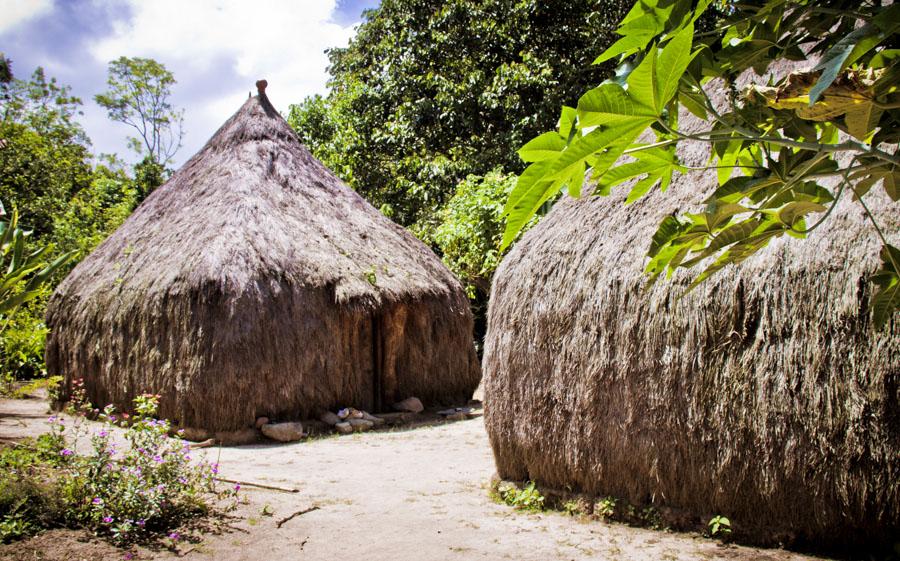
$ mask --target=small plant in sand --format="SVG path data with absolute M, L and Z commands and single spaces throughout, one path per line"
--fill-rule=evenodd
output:
M 615 514 L 617 500 L 612 497 L 607 497 L 598 501 L 594 506 L 594 514 L 602 519 L 612 519 Z
M 544 509 L 544 498 L 536 488 L 534 482 L 528 482 L 523 489 L 513 483 L 507 482 L 501 482 L 496 485 L 492 494 L 495 500 L 513 507 L 519 510 L 532 511 L 540 511 Z
M 708 523 L 709 535 L 713 537 L 725 537 L 731 533 L 731 524 L 729 518 L 719 515 L 717 515 L 711 519 Z

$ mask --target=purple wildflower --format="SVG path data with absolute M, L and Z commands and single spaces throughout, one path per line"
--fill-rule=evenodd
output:
M 92 501 L 92 504 L 97 505 L 101 505 L 104 503 L 103 499 L 99 497 L 95 497 Z
M 159 455 L 155 455 L 153 458 L 154 461 L 158 463 L 162 463 L 163 462 L 163 458 Z
M 62 455 L 67 457 L 73 455 L 74 453 L 72 450 L 65 448 L 60 451 L 61 456 Z
M 168 537 L 173 540 L 176 541 L 180 539 L 180 535 L 176 532 L 173 532 L 169 534 Z
M 103 522 L 107 524 L 111 523 L 113 520 L 113 518 L 109 516 L 106 516 L 103 518 Z

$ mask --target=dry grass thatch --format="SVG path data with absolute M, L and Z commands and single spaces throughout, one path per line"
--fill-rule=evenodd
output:
M 472 340 L 472 317 L 461 285 L 426 246 L 377 211 L 313 158 L 263 94 L 252 98 L 166 184 L 154 192 L 115 233 L 74 269 L 53 295 L 46 317 L 51 330 L 46 352 L 48 371 L 65 375 L 67 382 L 82 377 L 92 402 L 126 405 L 136 393 L 161 393 L 161 413 L 185 426 L 222 431 L 252 426 L 256 417 L 303 418 L 346 404 L 374 411 L 415 394 L 427 404 L 466 401 L 479 382 L 480 370 Z
M 828 222 L 806 240 L 780 239 L 746 262 L 723 271 L 678 302 L 690 276 L 682 273 L 644 293 L 644 258 L 651 236 L 666 213 L 691 209 L 715 188 L 715 174 L 694 174 L 625 207 L 625 187 L 612 196 L 562 200 L 505 258 L 494 278 L 484 356 L 486 422 L 500 477 L 534 480 L 543 485 L 683 509 L 702 524 L 716 513 L 730 516 L 737 536 L 760 543 L 791 542 L 828 546 L 888 544 L 900 534 L 900 323 L 897 316 L 885 332 L 872 332 L 868 304 L 873 290 L 866 277 L 878 267 L 880 242 L 858 205 L 845 198 Z M 879 188 L 866 197 L 869 205 L 897 245 L 900 213 Z M 709 152 L 699 149 L 680 154 L 689 165 L 705 165 Z

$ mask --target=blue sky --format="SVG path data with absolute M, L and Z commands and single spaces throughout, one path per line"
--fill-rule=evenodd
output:
M 244 101 L 258 78 L 267 78 L 269 99 L 281 110 L 311 94 L 326 92 L 326 48 L 346 45 L 365 9 L 377 7 L 378 0 L 0 0 L 0 51 L 12 60 L 15 77 L 26 78 L 38 66 L 71 88 L 84 102 L 83 124 L 97 153 L 117 153 L 132 162 L 135 156 L 126 147 L 127 125 L 109 122 L 104 111 L 93 102 L 93 96 L 105 88 L 107 62 L 123 55 L 155 58 L 173 72 L 178 82 L 173 89 L 173 103 L 185 109 L 185 144 L 174 159 L 177 166 L 191 156 Z

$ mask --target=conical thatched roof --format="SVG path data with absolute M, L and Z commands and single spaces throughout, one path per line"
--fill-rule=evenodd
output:
M 327 408 L 348 405 L 374 410 L 411 395 L 431 403 L 466 400 L 479 382 L 479 369 L 472 339 L 472 318 L 461 285 L 426 246 L 381 214 L 309 154 L 263 93 L 248 100 L 172 178 L 149 196 L 115 233 L 77 266 L 58 288 L 48 308 L 47 320 L 51 330 L 46 352 L 48 369 L 71 380 L 82 376 L 92 402 L 126 405 L 135 394 L 148 391 L 162 394 L 161 413 L 186 426 L 225 431 L 252 425 L 257 416 L 304 418 Z
M 681 273 L 644 293 L 646 252 L 652 234 L 666 214 L 695 208 L 716 187 L 715 173 L 678 179 L 663 193 L 655 192 L 629 206 L 623 206 L 627 187 L 610 196 L 563 200 L 505 257 L 494 278 L 484 356 L 486 422 L 500 477 L 517 480 L 531 479 L 550 488 L 573 490 L 684 510 L 701 527 L 714 515 L 728 515 L 736 535 L 752 541 L 871 547 L 892 542 L 900 533 L 900 326 L 896 316 L 887 330 L 874 333 L 869 318 L 872 287 L 866 279 L 878 267 L 880 242 L 860 208 L 846 196 L 828 222 L 806 240 L 780 238 L 742 265 L 729 267 L 680 300 L 691 276 Z M 900 213 L 879 188 L 866 197 L 868 204 L 896 245 Z M 709 153 L 702 150 L 680 154 L 688 166 L 705 166 Z M 682 124 L 690 128 L 691 116 L 683 116 Z

